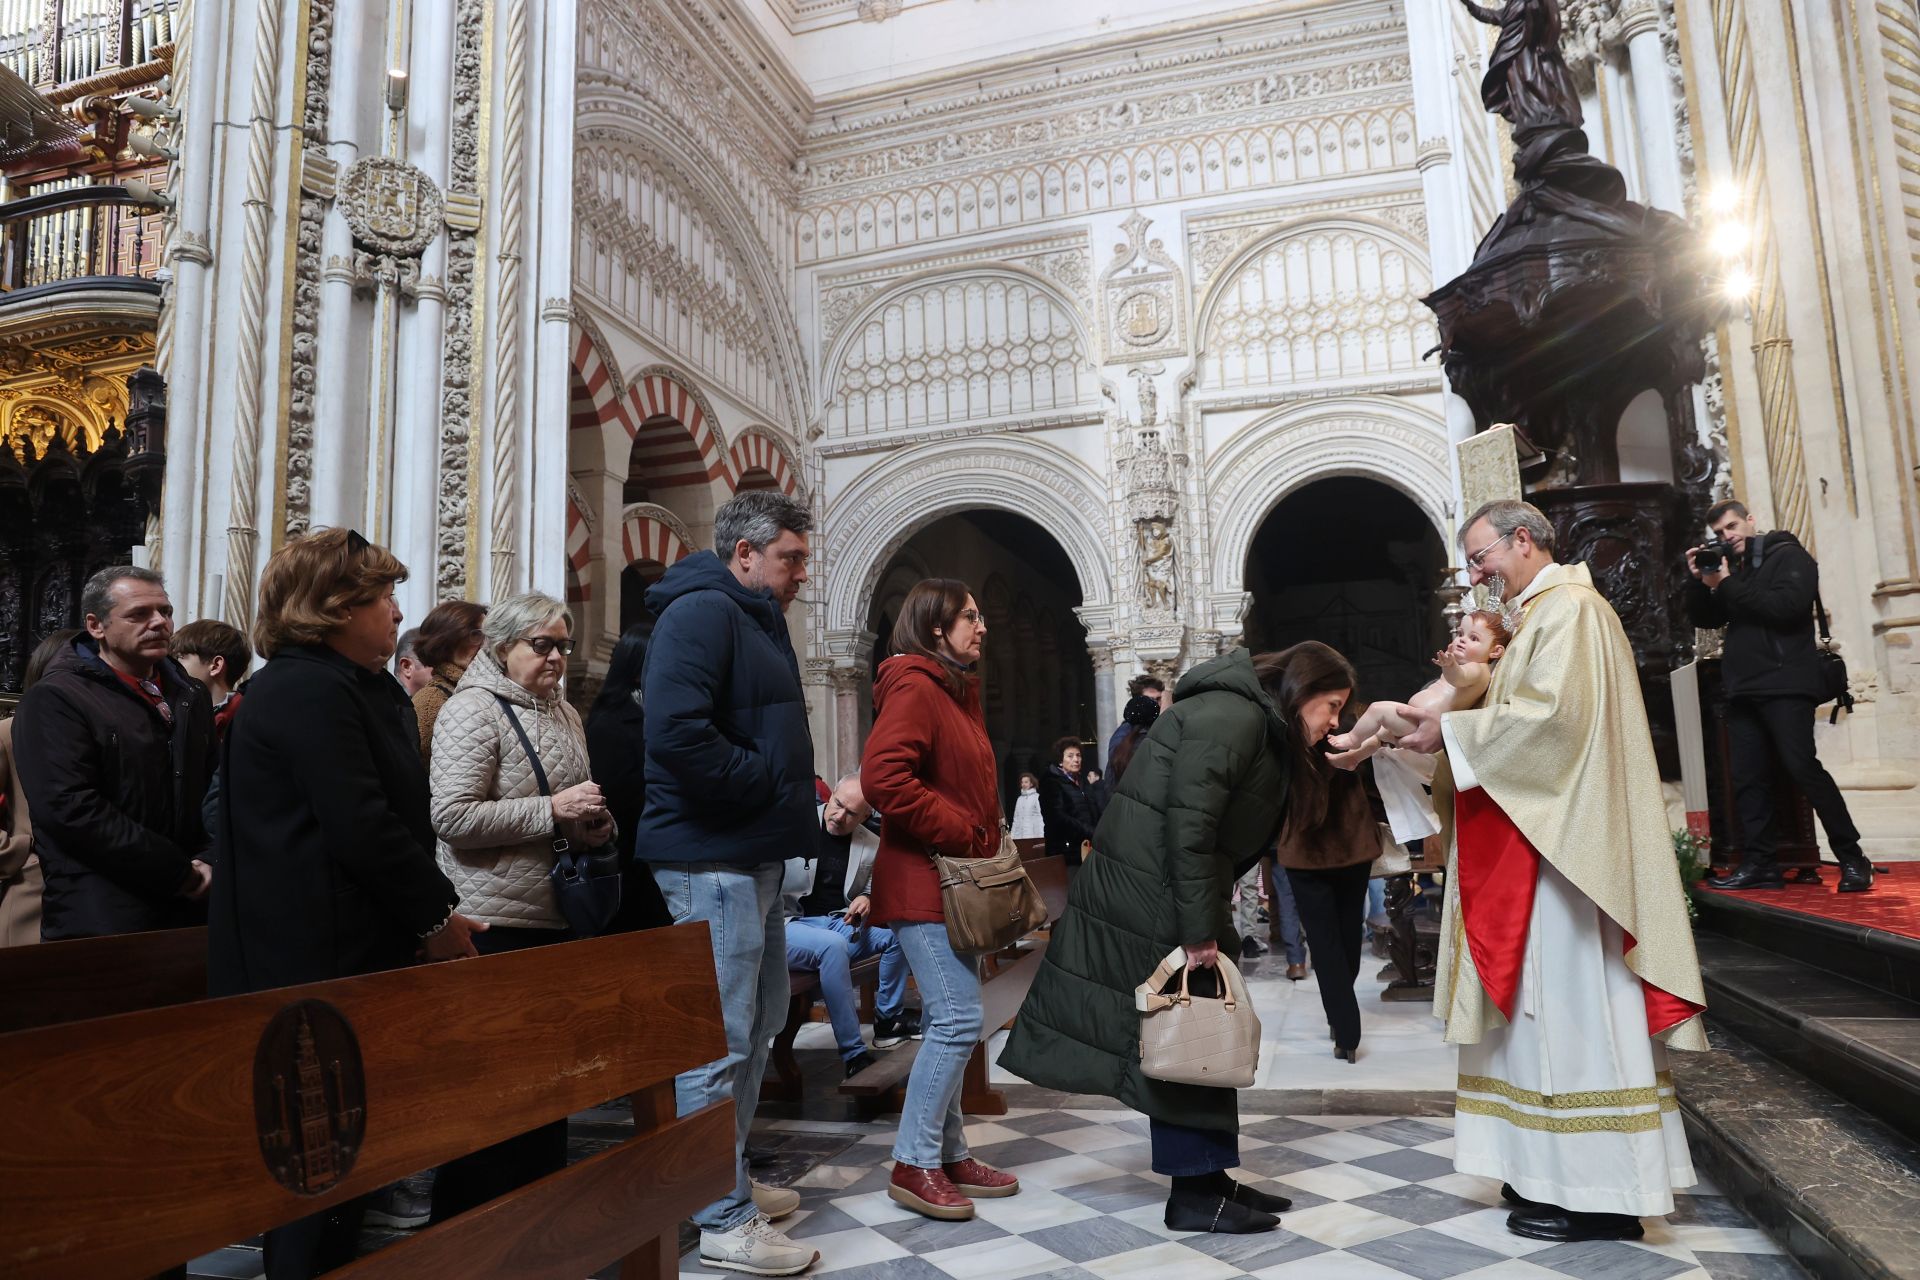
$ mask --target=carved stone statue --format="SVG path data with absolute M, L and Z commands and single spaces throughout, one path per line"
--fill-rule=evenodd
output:
M 1580 126 L 1584 121 L 1574 80 L 1559 50 L 1562 25 L 1558 0 L 1508 0 L 1497 9 L 1462 0 L 1469 13 L 1481 22 L 1501 28 L 1481 85 L 1482 99 L 1487 110 L 1508 120 L 1515 130 L 1542 125 Z
M 1150 612 L 1173 612 L 1177 606 L 1176 560 L 1170 521 L 1155 518 L 1137 524 L 1142 576 L 1141 596 L 1143 609 Z

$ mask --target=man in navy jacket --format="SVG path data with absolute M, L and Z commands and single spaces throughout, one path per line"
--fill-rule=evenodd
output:
M 678 562 L 645 595 L 657 620 L 643 674 L 646 797 L 634 851 L 650 864 L 675 923 L 704 919 L 711 929 L 728 1046 L 727 1056 L 677 1078 L 677 1108 L 681 1115 L 726 1098 L 736 1107 L 735 1190 L 696 1213 L 703 1262 L 760 1275 L 794 1275 L 817 1261 L 817 1250 L 793 1243 L 769 1224 L 798 1208 L 798 1193 L 750 1183 L 743 1154 L 772 1040 L 784 1021 L 789 995 L 781 888 L 785 860 L 812 848 L 815 820 L 813 749 L 798 664 L 783 613 L 806 581 L 812 516 L 801 503 L 779 492 L 746 490 L 715 513 L 715 553 L 699 552 Z

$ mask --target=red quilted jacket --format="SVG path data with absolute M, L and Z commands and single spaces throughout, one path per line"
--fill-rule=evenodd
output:
M 861 778 L 865 798 L 883 815 L 882 835 L 872 880 L 873 918 L 879 924 L 944 921 L 938 879 L 929 853 L 948 856 L 991 856 L 998 848 L 999 811 L 993 751 L 984 727 L 977 683 L 969 681 L 959 698 L 948 692 L 937 659 L 898 654 L 882 663 L 874 687 L 875 718 L 862 761 Z

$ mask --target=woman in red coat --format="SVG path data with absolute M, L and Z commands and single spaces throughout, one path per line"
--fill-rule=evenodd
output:
M 866 796 L 884 818 L 873 878 L 872 919 L 893 929 L 922 996 L 924 1040 L 910 1074 L 895 1148 L 890 1198 L 928 1217 L 957 1221 L 974 1217 L 973 1198 L 1015 1195 L 1019 1180 L 969 1157 L 959 1102 L 965 1068 L 982 1031 L 981 991 L 975 961 L 955 953 L 947 936 L 937 873 L 931 855 L 985 858 L 999 849 L 999 814 L 994 755 L 984 727 L 976 669 L 987 628 L 965 584 L 945 578 L 918 582 L 908 595 L 890 639 L 893 653 L 879 668 L 874 691 L 875 720 L 864 754 L 860 777 Z

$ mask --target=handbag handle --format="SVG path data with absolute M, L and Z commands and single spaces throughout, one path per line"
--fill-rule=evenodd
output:
M 1146 980 L 1135 990 L 1135 1004 L 1137 1012 L 1152 1013 L 1179 1004 L 1190 1004 L 1189 973 L 1184 947 L 1175 947 Z M 1215 961 L 1226 981 L 1222 997 L 1228 1009 L 1233 1009 L 1246 994 L 1243 979 L 1236 965 L 1224 953 Z M 1180 979 L 1180 992 L 1178 996 L 1161 995 L 1161 990 L 1178 972 Z
M 547 775 L 540 759 L 509 700 L 499 693 L 494 693 L 494 697 L 504 712 L 526 754 L 541 796 L 550 799 L 552 795 Z M 552 847 L 556 855 L 563 857 L 569 853 L 572 844 L 559 832 L 556 824 L 551 837 Z

